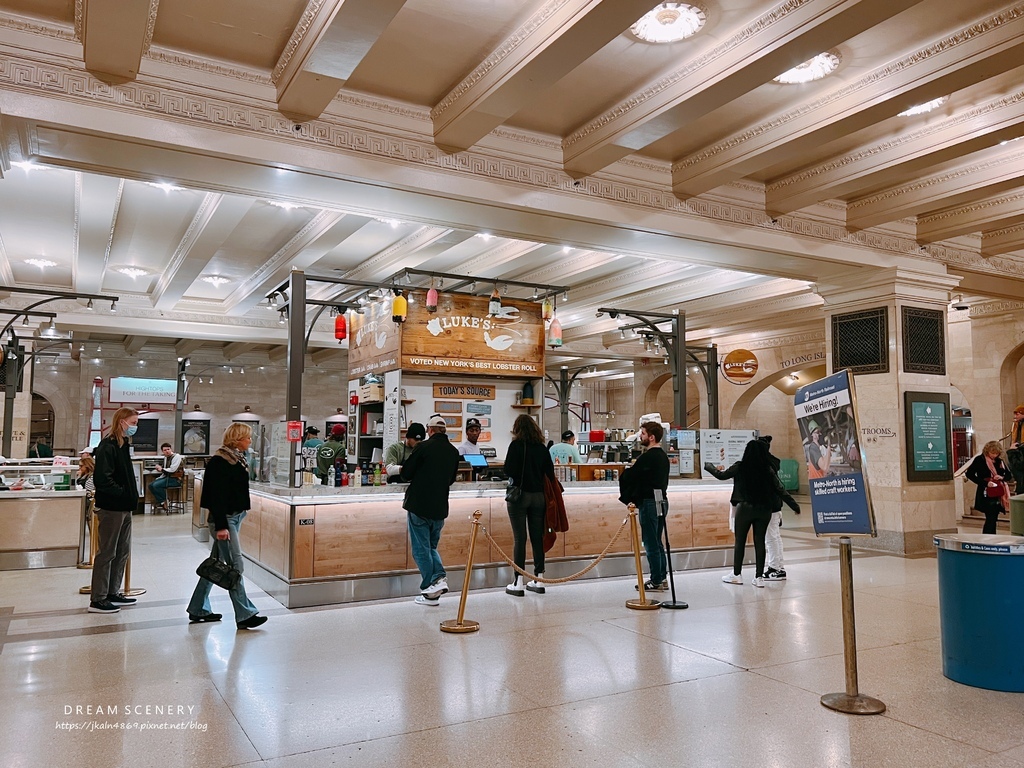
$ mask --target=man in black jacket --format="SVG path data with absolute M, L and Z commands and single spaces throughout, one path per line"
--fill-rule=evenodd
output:
M 421 574 L 420 594 L 415 601 L 422 605 L 438 605 L 440 596 L 448 591 L 445 571 L 437 549 L 441 532 L 449 512 L 449 488 L 456 478 L 460 458 L 457 450 L 448 440 L 444 418 L 436 414 L 427 423 L 428 438 L 420 444 L 402 466 L 400 477 L 409 484 L 402 507 L 407 511 L 410 541 L 413 557 Z
M 669 460 L 661 446 L 664 430 L 660 423 L 649 421 L 641 425 L 639 440 L 646 450 L 632 466 L 623 471 L 620 477 L 620 501 L 635 504 L 638 510 L 643 543 L 648 560 L 650 577 L 644 586 L 645 590 L 664 591 L 668 589 L 666 556 L 662 540 L 665 522 L 664 516 L 657 509 L 654 497 L 654 489 L 661 489 L 665 503 L 664 514 L 667 514 L 667 494 L 669 471 Z

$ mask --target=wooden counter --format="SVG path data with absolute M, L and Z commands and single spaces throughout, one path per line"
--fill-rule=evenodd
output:
M 84 490 L 59 491 L 24 490 L 0 492 L 0 570 L 75 566 L 80 560 L 80 555 L 83 551 L 84 517 L 86 494 Z
M 288 607 L 415 595 L 420 579 L 409 546 L 405 511 L 401 508 L 405 485 L 347 489 L 311 486 L 296 490 L 254 483 L 251 493 L 252 508 L 241 529 L 241 544 L 248 561 L 245 574 Z M 511 580 L 511 571 L 495 547 L 512 556 L 512 536 L 504 499 L 505 483 L 458 483 L 450 493 L 450 510 L 438 548 L 453 592 L 461 586 L 473 528 L 471 514 L 479 508 L 482 512 L 481 524 L 490 532 L 494 546 L 479 532 L 471 587 L 497 587 Z M 732 535 L 728 528 L 730 485 L 689 480 L 672 482 L 669 491 L 669 530 L 675 569 L 722 566 L 731 561 Z M 547 577 L 564 577 L 578 571 L 607 546 L 626 516 L 626 509 L 618 500 L 617 484 L 606 482 L 567 483 L 564 497 L 570 526 L 548 553 Z M 635 572 L 628 526 L 605 558 L 587 577 L 621 575 Z M 208 539 L 204 511 L 194 504 L 195 537 Z M 199 478 L 194 499 L 201 495 Z

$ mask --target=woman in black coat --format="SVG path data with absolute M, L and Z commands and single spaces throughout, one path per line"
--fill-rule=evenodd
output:
M 535 420 L 524 413 L 515 420 L 513 427 L 513 440 L 508 449 L 503 469 L 510 479 L 510 486 L 521 488 L 521 498 L 515 503 L 507 501 L 507 509 L 514 537 L 513 561 L 518 568 L 525 569 L 527 531 L 532 545 L 534 574 L 539 577 L 545 569 L 543 540 L 546 522 L 546 503 L 543 488 L 544 475 L 555 480 L 553 463 L 545 444 L 544 436 Z M 521 574 L 516 572 L 512 583 L 506 586 L 506 593 L 516 596 L 525 596 Z M 525 589 L 540 594 L 546 592 L 542 582 L 531 580 L 525 583 Z
M 201 507 L 209 511 L 208 523 L 213 540 L 212 556 L 217 556 L 243 573 L 243 559 L 240 546 L 240 527 L 250 508 L 248 465 L 246 455 L 252 441 L 251 427 L 243 423 L 235 422 L 225 430 L 222 445 L 208 461 L 204 470 L 202 481 Z M 258 615 L 258 610 L 247 596 L 242 578 L 229 592 L 238 629 L 251 629 L 266 623 L 267 617 Z M 187 610 L 191 622 L 216 622 L 223 616 L 212 612 L 209 597 L 213 584 L 200 576 Z
M 1012 472 L 1002 458 L 1002 445 L 997 441 L 989 441 L 983 448 L 981 454 L 975 457 L 965 472 L 966 477 L 978 485 L 973 508 L 985 514 L 985 522 L 982 533 L 995 534 L 997 530 L 997 521 L 1000 514 L 1008 509 L 1009 497 L 1007 482 L 1013 478 Z M 989 496 L 989 488 L 993 494 Z

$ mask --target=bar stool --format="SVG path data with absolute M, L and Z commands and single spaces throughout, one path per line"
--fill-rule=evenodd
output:
M 167 495 L 167 505 L 166 514 L 173 512 L 179 514 L 184 514 L 187 494 L 187 478 L 183 478 L 178 482 L 182 483 L 177 487 L 168 486 L 166 489 Z

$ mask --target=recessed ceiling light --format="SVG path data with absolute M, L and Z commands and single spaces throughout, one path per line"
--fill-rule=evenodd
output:
M 216 288 L 223 284 L 231 282 L 231 280 L 227 278 L 220 276 L 214 275 L 209 276 L 205 276 L 200 279 L 203 281 L 212 284 Z
M 805 83 L 821 79 L 834 72 L 839 66 L 841 59 L 837 53 L 831 51 L 818 54 L 810 59 L 776 77 L 774 81 L 783 84 L 796 84 Z
M 642 17 L 629 30 L 640 40 L 653 43 L 668 43 L 680 41 L 693 35 L 703 27 L 706 21 L 706 12 L 698 6 L 682 3 L 665 2 L 660 4 Z
M 134 279 L 145 276 L 149 273 L 146 270 L 135 267 L 123 267 L 116 270 L 118 272 Z
M 158 188 L 166 192 L 177 191 L 183 191 L 185 188 L 171 184 L 167 182 L 143 182 L 147 185 Z
M 400 220 L 395 219 L 391 218 L 379 217 L 375 217 L 375 220 L 381 223 L 387 224 L 393 228 L 396 228 L 404 223 Z
M 291 210 L 300 207 L 299 205 L 285 201 L 271 200 L 266 201 L 271 205 L 277 207 L 281 208 L 285 210 Z
M 26 259 L 25 263 L 32 265 L 41 269 L 45 269 L 47 267 L 52 267 L 57 266 L 57 263 L 47 259 L 35 258 L 30 259 Z
M 950 97 L 948 95 L 920 104 L 916 105 L 902 112 L 898 113 L 898 116 L 903 117 L 913 116 L 930 112 L 946 103 Z

